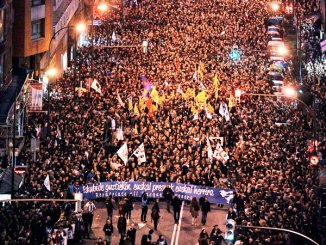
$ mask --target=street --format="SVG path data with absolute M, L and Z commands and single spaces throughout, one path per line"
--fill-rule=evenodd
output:
M 197 222 L 198 226 L 191 226 L 191 217 L 189 209 L 189 205 L 185 204 L 181 221 L 181 227 L 178 235 L 178 226 L 174 224 L 173 211 L 171 208 L 171 213 L 167 213 L 165 201 L 159 202 L 160 208 L 160 215 L 161 217 L 158 226 L 158 230 L 153 233 L 153 241 L 157 240 L 159 235 L 163 234 L 170 245 L 175 228 L 174 241 L 175 245 L 179 244 L 196 245 L 200 233 L 203 227 L 205 227 L 209 235 L 213 227 L 216 223 L 222 231 L 225 232 L 225 222 L 227 210 L 225 207 L 222 209 L 212 205 L 212 210 L 208 215 L 206 226 L 202 226 L 200 222 L 201 216 L 200 212 Z M 92 236 L 90 240 L 86 239 L 84 240 L 84 244 L 90 245 L 95 243 L 100 236 L 103 240 L 105 237 L 102 230 L 107 216 L 107 213 L 104 202 L 96 203 L 97 209 L 95 210 L 92 231 Z M 150 203 L 147 215 L 147 223 L 140 222 L 141 210 L 141 206 L 140 202 L 135 202 L 135 206 L 132 212 L 132 216 L 131 222 L 134 223 L 137 230 L 136 237 L 136 244 L 140 244 L 142 235 L 148 233 L 149 230 L 153 228 L 150 216 L 153 203 Z M 112 245 L 117 245 L 119 242 L 120 236 L 117 229 L 118 211 L 116 208 L 114 211 L 113 219 L 114 233 L 112 237 Z M 127 224 L 127 231 L 129 227 L 131 223 Z

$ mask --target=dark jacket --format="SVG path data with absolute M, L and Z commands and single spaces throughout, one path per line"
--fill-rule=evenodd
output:
M 106 223 L 103 228 L 103 230 L 106 236 L 107 235 L 112 235 L 113 231 L 113 225 L 112 224 L 108 224 Z
M 172 201 L 172 204 L 174 211 L 180 211 L 181 209 L 182 202 L 179 198 L 175 197 Z
M 125 230 L 126 230 L 126 218 L 122 216 L 123 217 L 119 217 L 117 227 L 118 227 L 119 233 L 120 233 Z
M 163 195 L 164 199 L 169 200 L 169 201 L 173 199 L 172 198 L 174 194 L 173 190 L 169 187 L 166 187 L 163 191 Z
M 210 204 L 208 201 L 206 203 L 205 200 L 202 204 L 202 212 L 203 212 L 207 213 L 211 211 Z

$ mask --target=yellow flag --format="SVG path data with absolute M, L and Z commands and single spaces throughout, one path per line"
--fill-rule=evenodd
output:
M 157 92 L 156 88 L 153 88 L 150 95 L 152 98 L 154 102 L 159 103 L 159 99 L 158 90 Z
M 134 111 L 135 115 L 139 116 L 140 114 L 139 110 L 137 106 L 137 104 L 135 104 L 134 109 Z
M 163 94 L 159 99 L 159 100 L 158 104 L 161 105 L 166 99 L 164 91 Z
M 229 101 L 228 105 L 229 109 L 236 106 L 236 102 L 234 96 L 231 94 L 230 93 Z
M 128 101 L 128 109 L 129 111 L 133 110 L 132 98 L 129 98 Z
M 194 89 L 190 89 L 190 93 L 189 97 L 195 97 L 195 90 Z
M 207 107 L 207 109 L 210 113 L 214 113 L 214 108 L 211 106 L 213 105 L 207 104 L 206 109 Z
M 213 85 L 215 88 L 215 89 L 220 87 L 220 83 L 218 78 L 216 74 L 215 75 L 213 79 Z
M 138 131 L 136 123 L 135 126 L 133 130 L 134 135 L 138 135 Z
M 217 99 L 219 95 L 219 89 L 216 89 L 215 92 L 215 98 Z
M 199 104 L 206 104 L 206 98 L 207 100 L 206 93 L 204 90 L 199 93 L 198 94 L 195 98 L 196 102 Z
M 143 110 L 145 108 L 145 104 L 144 100 L 140 97 L 139 98 L 139 106 L 140 110 Z
M 191 112 L 192 114 L 196 114 L 197 112 L 197 110 L 195 106 L 192 106 L 191 108 Z

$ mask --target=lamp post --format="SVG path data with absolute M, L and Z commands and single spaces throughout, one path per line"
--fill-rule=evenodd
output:
M 267 230 L 285 232 L 291 233 L 304 238 L 305 239 L 311 242 L 312 244 L 319 245 L 317 242 L 310 238 L 305 235 L 298 232 L 287 229 L 274 227 L 270 227 L 254 226 L 253 226 L 235 225 L 236 228 L 240 228 L 251 229 Z
M 273 94 L 253 93 L 249 93 L 239 90 L 241 89 L 236 89 L 235 92 L 236 97 L 240 97 L 241 95 L 250 96 L 254 96 L 273 97 L 280 97 L 285 98 L 292 99 L 303 105 L 307 111 L 307 113 L 312 113 L 313 117 L 312 130 L 312 137 L 314 144 L 313 142 L 314 152 L 315 155 L 317 151 L 316 148 L 315 139 L 316 141 L 316 123 L 315 112 L 314 107 L 312 111 L 307 104 L 303 101 L 301 99 L 297 98 L 297 93 L 293 88 L 289 87 L 285 87 L 283 90 L 283 94 Z
M 300 62 L 299 68 L 300 78 L 300 82 L 302 85 L 302 56 L 301 54 L 304 53 L 305 55 L 309 55 L 308 54 L 305 50 L 298 48 L 297 51 L 298 52 L 300 53 L 300 57 L 299 56 Z M 313 97 L 313 108 L 312 112 L 313 116 L 313 138 L 316 139 L 316 124 L 315 105 L 315 100 Z M 314 59 L 312 61 L 313 77 L 313 81 L 312 81 L 314 88 L 316 84 L 316 69 Z M 284 47 L 280 47 L 277 52 L 284 56 L 288 55 L 290 50 L 289 50 Z M 317 152 L 316 148 L 316 144 L 314 142 L 314 154 L 318 153 Z
M 76 32 L 81 32 L 85 30 L 85 24 L 81 23 L 80 23 L 75 26 L 67 26 L 63 27 L 55 32 L 51 38 L 48 48 L 48 61 L 47 70 L 46 74 L 51 78 L 55 77 L 55 76 L 57 72 L 53 67 L 50 67 L 50 62 L 52 57 L 51 54 L 51 45 L 57 34 L 62 31 L 62 30 L 75 28 L 76 30 Z M 47 132 L 47 136 L 49 136 L 50 130 L 50 87 L 51 80 L 50 78 L 47 85 L 48 99 L 48 113 Z M 76 56 L 76 45 L 76 43 L 74 46 L 74 52 Z M 75 79 L 74 81 L 74 91 L 75 89 Z M 76 61 L 76 57 L 75 56 L 75 59 Z

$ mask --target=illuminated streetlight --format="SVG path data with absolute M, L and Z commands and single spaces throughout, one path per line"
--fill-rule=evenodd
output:
M 288 54 L 288 49 L 287 48 L 283 46 L 284 47 L 278 47 L 277 52 L 278 54 L 284 56 Z
M 76 28 L 76 31 L 80 33 L 85 31 L 86 30 L 86 26 L 85 23 L 78 23 L 75 28 Z
M 297 97 L 297 93 L 296 90 L 291 87 L 285 87 L 283 90 L 284 95 L 287 97 L 291 98 L 295 98 Z
M 102 12 L 106 12 L 108 9 L 108 5 L 105 3 L 101 3 L 97 6 L 98 7 L 96 8 Z
M 56 69 L 54 68 L 49 68 L 46 73 L 49 77 L 54 77 L 57 73 Z
M 278 11 L 280 7 L 279 3 L 273 2 L 272 4 L 271 2 L 271 7 L 274 12 L 277 12 Z

